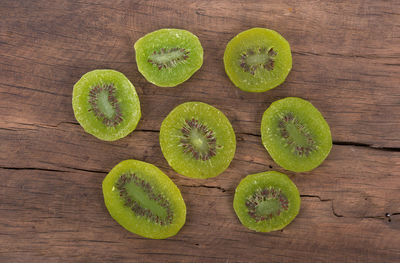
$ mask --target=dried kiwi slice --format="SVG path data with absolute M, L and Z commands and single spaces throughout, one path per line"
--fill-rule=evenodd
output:
M 105 178 L 102 185 L 105 204 L 111 216 L 121 225 L 130 232 L 149 238 L 156 239 L 162 239 L 176 235 L 185 223 L 186 217 L 186 207 L 184 201 L 178 188 L 171 179 L 155 166 L 151 164 L 135 160 L 125 160 L 116 165 Z
M 160 29 L 144 36 L 138 40 L 134 45 L 138 69 L 145 78 L 150 82 L 161 87 L 173 87 L 187 80 L 202 66 L 203 60 L 203 49 L 199 40 L 195 35 L 188 31 L 177 29 Z
M 223 113 L 217 109 L 207 104 L 199 102 L 187 102 L 178 106 L 169 113 L 162 123 L 160 131 L 160 143 L 162 152 L 171 167 L 177 172 L 185 176 L 195 178 L 208 178 L 217 176 L 221 173 L 228 167 L 234 156 L 236 147 L 236 138 L 232 127 L 229 121 Z
M 227 45 L 224 55 L 224 59 L 225 71 L 235 86 L 244 91 L 253 92 L 263 92 L 273 88 L 284 82 L 292 67 L 292 57 L 289 43 L 277 32 L 269 29 L 261 28 L 253 28 L 240 33 L 231 40 Z
M 122 73 L 114 70 L 106 70 L 94 70 L 84 74 L 78 82 L 74 86 L 72 103 L 75 116 L 77 120 L 87 133 L 89 133 L 102 140 L 109 141 L 113 141 L 124 137 L 133 131 L 136 127 L 140 119 L 141 115 L 139 98 L 133 85 Z
M 332 147 L 332 140 L 329 126 L 319 111 L 309 102 L 299 98 L 290 97 L 273 102 L 263 115 L 261 125 L 261 134 L 263 144 L 275 162 L 287 170 L 298 172 L 309 171 L 319 166 L 325 159 L 328 155 Z
M 282 229 L 290 223 L 297 215 L 300 209 L 300 197 L 299 192 L 295 184 L 284 174 L 274 171 L 269 171 L 256 174 L 249 175 L 242 180 L 236 189 L 233 203 L 234 209 L 241 223 L 248 228 L 260 232 L 268 232 Z

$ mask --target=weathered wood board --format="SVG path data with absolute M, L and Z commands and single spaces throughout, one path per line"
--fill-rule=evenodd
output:
M 400 6 L 397 0 L 385 1 L 144 1 L 23 1 L 2 0 L 0 4 L 0 182 L 0 262 L 308 262 L 400 262 Z M 164 240 L 149 240 L 127 232 L 110 217 L 103 203 L 101 183 L 108 171 L 120 161 L 129 158 L 139 159 L 156 165 L 171 177 L 181 190 L 187 205 L 187 222 L 177 236 Z M 228 170 L 216 178 L 204 180 L 187 179 L 176 174 L 163 158 L 158 141 L 158 132 L 162 121 L 171 109 L 182 102 L 195 100 L 206 102 L 222 110 L 232 122 L 238 140 L 236 156 Z M 275 164 L 262 145 L 259 128 L 262 114 L 271 102 L 288 96 L 297 96 L 310 100 L 323 114 L 331 127 L 334 143 L 333 150 L 323 165 L 311 172 L 298 174 L 285 171 Z M 122 72 L 133 82 L 139 94 L 143 116 L 136 130 L 125 138 L 115 142 L 103 142 L 84 132 L 74 118 L 71 104 L 72 86 L 85 72 L 100 68 L 111 68 Z M 277 30 L 290 42 L 293 54 L 293 68 L 285 83 L 276 89 L 260 94 L 245 93 L 234 87 L 225 74 L 222 60 L 225 44 L 240 31 L 257 26 Z M 265 234 L 249 231 L 239 223 L 232 206 L 234 190 L 240 180 L 248 174 L 266 170 L 277 170 L 289 174 L 301 192 L 302 205 L 299 216 L 284 230 Z M 175 88 L 159 88 L 147 82 L 137 70 L 134 56 L 133 43 L 146 33 L 164 27 L 183 28 L 195 33 L 201 40 L 205 53 L 203 66 L 191 79 Z

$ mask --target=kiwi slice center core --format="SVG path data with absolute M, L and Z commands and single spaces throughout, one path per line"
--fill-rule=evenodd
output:
M 106 117 L 108 118 L 112 118 L 115 113 L 114 107 L 112 105 L 108 99 L 109 94 L 105 91 L 103 90 L 99 93 L 98 98 L 97 105 L 101 112 L 103 112 Z
M 301 156 L 306 156 L 310 155 L 313 151 L 317 149 L 316 143 L 308 129 L 294 116 L 294 114 L 290 112 L 280 117 L 279 126 L 279 131 L 281 135 L 286 141 L 286 147 L 290 147 L 291 151 Z
M 172 222 L 173 216 L 172 210 L 168 201 L 162 194 L 156 192 L 149 183 L 135 175 L 127 173 L 122 175 L 116 182 L 115 187 L 120 191 L 120 196 L 124 201 L 125 205 L 131 209 L 135 214 L 149 219 L 162 225 L 170 224 Z
M 267 71 L 273 70 L 274 66 L 274 58 L 277 54 L 272 48 L 260 47 L 258 48 L 249 49 L 242 53 L 239 62 L 240 66 L 244 71 L 249 73 L 253 75 L 258 71 L 262 69 L 269 70 Z
M 275 213 L 275 211 L 281 210 L 280 209 L 280 204 L 279 200 L 273 199 L 268 199 L 264 201 L 261 201 L 256 207 L 256 214 L 259 216 L 264 216 Z
M 183 48 L 174 47 L 169 49 L 163 48 L 159 50 L 153 52 L 149 57 L 148 62 L 152 64 L 157 67 L 160 71 L 163 68 L 174 67 L 189 58 L 189 54 L 190 52 Z
M 265 63 L 268 59 L 269 58 L 267 54 L 264 54 L 260 53 L 262 54 L 257 54 L 251 55 L 247 57 L 246 56 L 246 60 L 247 64 L 251 65 L 251 66 Z
M 88 111 L 93 111 L 96 117 L 103 122 L 106 126 L 115 126 L 122 122 L 122 115 L 118 100 L 115 95 L 115 88 L 112 83 L 107 85 L 101 85 L 103 86 L 98 85 L 91 88 L 89 92 L 89 103 L 92 107 Z
M 207 141 L 204 135 L 200 133 L 196 130 L 193 130 L 190 135 L 190 141 L 196 150 L 201 151 L 199 152 L 204 152 L 208 151 L 208 146 Z
M 201 160 L 205 161 L 211 158 L 216 155 L 216 149 L 220 147 L 217 145 L 215 136 L 213 131 L 208 128 L 207 126 L 196 119 L 192 118 L 192 120 L 185 120 L 185 123 L 181 130 L 182 135 L 180 140 L 183 152 L 193 156 L 197 160 Z
M 289 208 L 289 202 L 287 198 L 281 190 L 271 187 L 269 188 L 260 189 L 254 192 L 254 194 L 249 197 L 246 202 L 246 205 L 248 209 L 248 213 L 251 217 L 257 221 L 262 221 L 271 219 L 276 216 L 278 216 Z
M 140 205 L 140 206 L 145 207 L 151 210 L 153 214 L 154 214 L 160 217 L 165 217 L 167 213 L 165 208 L 160 205 L 156 200 L 150 198 L 146 192 L 140 187 L 135 184 L 135 183 L 131 181 L 131 182 L 127 183 L 124 188 L 125 188 L 127 192 L 129 197 Z

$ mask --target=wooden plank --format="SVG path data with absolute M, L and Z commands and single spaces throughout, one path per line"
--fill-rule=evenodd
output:
M 395 1 L 228 1 L 76 1 L 15 1 L 5 0 L 0 3 L 0 137 L 0 262 L 110 262 L 155 262 L 388 262 L 400 262 L 400 122 L 400 44 L 400 5 Z M 103 203 L 101 183 L 108 171 L 120 161 L 131 157 L 155 164 L 171 177 L 181 190 L 188 208 L 187 222 L 177 236 L 164 240 L 149 240 L 127 232 L 110 217 Z M 180 103 L 191 100 L 204 101 L 221 109 L 232 122 L 238 141 L 235 158 L 226 172 L 214 179 L 196 180 L 179 176 L 170 168 L 162 155 L 158 142 L 158 132 L 162 121 L 171 109 Z M 323 164 L 312 172 L 298 174 L 285 171 L 274 163 L 262 145 L 259 130 L 262 113 L 271 102 L 287 96 L 298 96 L 309 100 L 319 108 L 331 126 L 334 144 L 331 154 Z M 142 105 L 142 118 L 136 131 L 118 142 L 103 142 L 84 132 L 74 118 L 71 103 L 72 86 L 83 73 L 96 68 L 112 68 L 122 72 L 136 85 Z M 234 87 L 225 74 L 222 61 L 225 44 L 238 32 L 256 26 L 272 28 L 283 34 L 292 46 L 294 66 L 286 82 L 280 87 L 262 94 L 245 93 Z M 232 208 L 234 189 L 245 175 L 267 170 L 277 170 L 289 174 L 302 194 L 302 206 L 299 216 L 284 230 L 266 234 L 249 231 L 240 224 Z M 133 43 L 144 34 L 163 27 L 185 28 L 199 36 L 205 51 L 203 67 L 188 81 L 174 88 L 159 88 L 146 82 L 137 70 L 134 58 Z
M 201 184 L 233 190 L 239 182 L 245 175 L 271 169 L 280 171 L 295 176 L 296 182 L 305 184 L 300 187 L 302 194 L 319 196 L 322 200 L 331 199 L 338 200 L 337 211 L 338 215 L 355 216 L 383 216 L 387 213 L 400 212 L 399 192 L 400 186 L 399 174 L 400 152 L 393 152 L 362 147 L 335 145 L 325 162 L 319 167 L 311 172 L 299 173 L 293 173 L 284 170 L 274 163 L 261 143 L 260 136 L 242 135 L 237 136 L 237 151 L 233 162 L 224 174 L 215 178 L 204 180 L 196 180 L 179 176 L 169 167 L 161 152 L 158 141 L 158 132 L 150 132 L 136 131 L 125 138 L 115 142 L 102 142 L 90 135 L 78 131 L 82 129 L 79 125 L 65 124 L 57 128 L 39 127 L 33 126 L 10 130 L 0 130 L 0 139 L 4 142 L 0 156 L 1 167 L 12 168 L 32 168 L 59 171 L 74 171 L 106 173 L 119 162 L 126 159 L 137 159 L 152 163 L 159 167 L 181 184 L 186 185 Z
M 45 258 L 65 259 L 66 255 L 74 257 L 77 261 L 118 259 L 124 261 L 137 256 L 144 261 L 158 259 L 170 261 L 225 262 L 230 260 L 241 262 L 252 256 L 255 261 L 262 261 L 266 254 L 273 261 L 305 261 L 311 257 L 319 261 L 389 261 L 400 257 L 400 205 L 398 191 L 400 187 L 399 175 L 400 152 L 390 152 L 363 147 L 335 146 L 324 164 L 312 172 L 299 174 L 289 173 L 302 194 L 302 205 L 300 214 L 295 221 L 281 232 L 266 234 L 255 233 L 244 228 L 238 221 L 232 207 L 234 190 L 239 181 L 247 174 L 268 170 L 284 171 L 275 165 L 261 144 L 259 136 L 243 135 L 238 136 L 238 150 L 234 160 L 226 172 L 214 179 L 194 180 L 176 175 L 162 157 L 157 140 L 158 132 L 136 132 L 117 142 L 103 143 L 79 131 L 80 125 L 67 124 L 57 128 L 35 127 L 15 128 L 15 131 L 0 130 L 0 139 L 6 143 L 2 149 L 15 149 L 10 152 L 1 152 L 0 156 L 8 155 L 10 167 L 0 170 L 2 181 L 1 200 L 8 200 L 0 205 L 2 216 L 0 220 L 5 238 L 0 241 L 4 259 Z M 129 158 L 135 158 L 153 163 L 159 167 L 175 181 L 182 192 L 188 208 L 187 223 L 178 235 L 168 240 L 158 241 L 143 239 L 124 230 L 108 215 L 102 200 L 101 182 L 105 175 L 117 162 Z M 25 240 L 16 245 L 9 242 L 15 238 Z M 392 214 L 390 223 L 386 213 Z
M 4 122 L 15 121 L 48 125 L 74 120 L 70 104 L 72 87 L 82 74 L 96 68 L 113 68 L 125 73 L 138 89 L 143 108 L 143 119 L 140 126 L 144 129 L 157 129 L 168 111 L 181 102 L 189 100 L 200 100 L 216 105 L 229 116 L 238 132 L 259 134 L 261 114 L 273 100 L 288 96 L 297 96 L 308 99 L 322 111 L 331 127 L 335 141 L 357 142 L 382 147 L 400 147 L 400 129 L 398 120 L 400 116 L 399 68 L 400 48 L 399 18 L 400 8 L 395 2 L 366 1 L 358 2 L 298 1 L 294 3 L 273 3 L 261 5 L 256 1 L 247 3 L 244 7 L 240 2 L 229 3 L 221 1 L 211 6 L 203 2 L 187 5 L 179 1 L 137 2 L 121 2 L 116 6 L 103 0 L 95 3 L 72 2 L 67 5 L 61 1 L 29 3 L 11 1 L 3 3 L 0 11 L 4 20 L 1 30 L 1 78 L 0 89 L 5 102 L 3 106 L 8 109 Z M 294 67 L 287 80 L 281 87 L 263 94 L 253 94 L 242 92 L 233 86 L 225 75 L 222 60 L 224 46 L 236 33 L 254 26 L 263 26 L 275 29 L 283 34 L 292 44 Z M 190 30 L 199 36 L 205 49 L 205 58 L 203 67 L 191 80 L 173 89 L 158 88 L 146 82 L 137 70 L 134 59 L 133 43 L 144 34 L 161 27 L 176 27 Z M 15 10 L 19 10 L 14 16 L 7 16 Z

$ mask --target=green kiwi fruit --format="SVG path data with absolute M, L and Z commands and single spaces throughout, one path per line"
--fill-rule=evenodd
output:
M 288 170 L 298 172 L 309 171 L 319 166 L 325 159 L 328 155 L 332 147 L 332 140 L 329 126 L 319 111 L 309 102 L 299 98 L 289 97 L 273 102 L 263 115 L 261 125 L 261 130 L 262 142 L 274 161 L 282 167 Z
M 234 131 L 227 117 L 219 110 L 205 103 L 199 102 L 187 102 L 178 106 L 172 110 L 162 123 L 160 130 L 160 143 L 162 152 L 171 167 L 177 172 L 185 176 L 195 178 L 208 178 L 217 176 L 221 173 L 228 167 L 234 156 L 236 147 L 236 140 Z
M 299 192 L 295 184 L 291 181 L 287 175 L 274 171 L 270 171 L 249 175 L 242 179 L 235 191 L 233 206 L 236 213 L 241 223 L 248 228 L 260 232 L 268 232 L 282 229 L 290 223 L 297 215 L 300 209 L 300 197 Z
M 147 238 L 158 239 L 164 239 L 176 235 L 185 223 L 186 217 L 186 208 L 185 203 L 178 188 L 171 179 L 155 166 L 151 164 L 135 160 L 125 160 L 116 165 L 105 178 L 102 184 L 104 199 L 105 204 L 111 216 L 121 225 L 129 231 Z
M 86 132 L 102 140 L 109 141 L 113 141 L 125 137 L 135 129 L 141 117 L 140 102 L 135 89 L 131 82 L 119 71 L 102 69 L 104 70 L 94 70 L 84 74 L 78 82 L 74 86 L 72 104 L 75 117 Z
M 244 91 L 253 92 L 263 92 L 274 88 L 284 82 L 292 67 L 292 58 L 290 46 L 287 40 L 275 31 L 264 28 L 253 28 L 242 32 L 237 35 L 227 44 L 224 55 L 224 60 L 225 70 L 228 76 L 235 86 Z
M 203 61 L 203 49 L 199 40 L 195 35 L 188 31 L 179 29 L 162 29 L 149 33 L 138 40 L 134 45 L 138 69 L 147 81 L 161 87 L 174 87 L 190 78 L 202 65 Z

